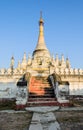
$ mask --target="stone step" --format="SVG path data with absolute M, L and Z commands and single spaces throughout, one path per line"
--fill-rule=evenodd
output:
M 32 78 L 31 82 L 33 83 L 35 83 L 33 82 L 38 83 L 36 82 L 41 83 L 39 82 L 43 83 L 41 82 L 45 83 L 49 83 L 49 81 L 37 80 L 33 80 Z
M 53 102 L 49 101 L 50 102 L 46 101 L 48 102 L 44 101 L 40 102 L 41 101 L 37 102 L 27 102 L 26 107 L 29 106 L 29 107 L 36 106 L 57 106 L 68 107 L 72 105 L 68 102 L 64 103 L 65 102 L 61 103 L 57 102 L 59 101 L 51 101 Z
M 43 83 L 39 83 L 33 82 L 35 83 L 31 83 L 31 85 L 35 85 L 36 86 L 41 85 L 50 86 L 50 84 L 49 83 L 45 83 L 41 82 Z
M 41 87 L 45 88 L 46 87 L 50 88 L 50 85 L 40 84 L 34 85 L 36 84 L 30 84 L 30 86 L 37 87 Z
M 35 80 L 37 79 L 33 80 L 32 78 L 31 82 L 38 82 L 49 83 L 49 81 L 45 80 Z
M 54 93 L 54 90 L 52 90 L 48 89 L 48 90 L 44 88 L 45 89 L 41 88 L 34 88 L 31 90 L 36 91 L 44 91 L 46 93 Z
M 32 78 L 32 81 L 39 81 L 44 82 L 48 82 L 48 79 L 44 79 L 40 78 L 42 79 Z
M 30 83 L 30 86 L 34 87 L 38 87 L 47 88 L 53 88 L 51 86 L 42 84 L 37 85 L 33 84 L 31 85 Z
M 33 89 L 29 89 L 29 90 L 29 94 L 31 91 L 30 90 L 32 90 L 32 92 L 32 93 L 36 91 L 44 91 L 46 93 L 54 93 L 54 91 L 52 90 L 48 90 L 41 88 L 33 88 Z
M 50 87 L 48 88 L 46 87 L 45 89 L 45 86 L 41 87 L 42 86 L 34 86 L 31 88 L 36 90 L 36 89 L 40 90 L 38 89 L 49 91 L 54 91 L 54 89 Z
M 32 90 L 32 92 L 36 90 L 48 92 L 49 94 L 49 91 L 53 91 L 54 93 L 54 90 L 50 88 L 44 87 L 39 87 L 41 86 L 37 87 L 33 87 L 35 86 L 29 88 L 29 92 L 31 92 Z
M 60 105 L 59 102 L 55 101 L 48 101 L 50 102 L 46 101 L 40 101 L 42 102 L 38 101 L 40 102 L 29 102 L 28 101 L 27 106 L 59 106 Z
M 29 102 L 38 101 L 56 101 L 58 99 L 54 98 L 29 98 L 28 100 Z
M 52 95 L 29 95 L 29 98 L 54 98 L 56 96 Z
M 54 103 L 58 101 L 36 101 L 38 102 L 34 101 L 36 102 L 28 101 L 28 103 L 36 103 L 34 104 L 43 103 Z
M 38 79 L 42 79 L 47 80 L 47 77 L 45 77 L 39 76 L 41 77 L 37 76 L 33 76 L 33 78 Z
M 50 86 L 46 85 L 42 84 L 44 85 L 41 84 L 37 85 L 34 84 L 30 86 L 37 87 L 48 88 L 50 88 Z
M 42 91 L 37 91 L 36 93 L 36 90 L 34 94 L 29 94 L 29 97 L 33 97 L 34 98 L 39 96 L 42 97 L 40 96 L 46 97 L 50 97 L 48 98 L 52 97 L 56 97 L 54 95 L 54 93 L 51 93 L 47 94 L 49 93 L 45 93 Z
M 31 82 L 32 83 L 46 83 L 44 84 L 49 83 L 48 80 L 37 79 L 33 79 L 32 77 Z
M 44 95 L 45 97 L 48 96 L 54 95 L 54 93 L 44 93 L 43 97 Z M 38 94 L 37 92 L 37 95 L 35 90 L 35 93 L 29 93 L 29 96 L 37 96 Z M 44 91 L 39 91 L 42 93 Z M 40 94 L 40 96 L 41 96 L 41 95 Z

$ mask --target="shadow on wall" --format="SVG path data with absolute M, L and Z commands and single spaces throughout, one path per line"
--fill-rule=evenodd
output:
M 28 72 L 26 73 L 18 80 L 17 85 L 18 86 L 27 86 L 27 83 L 29 83 L 31 76 L 32 75 Z

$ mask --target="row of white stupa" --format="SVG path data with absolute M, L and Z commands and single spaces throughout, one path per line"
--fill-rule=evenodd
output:
M 56 53 L 56 58 L 52 57 L 52 62 L 51 62 L 54 67 L 55 67 L 55 72 L 56 70 L 57 74 L 65 74 L 76 75 L 80 74 L 78 75 L 83 75 L 83 70 L 81 69 L 73 68 L 75 69 L 71 68 L 70 63 L 67 57 L 65 61 L 63 54 L 61 58 L 62 59 L 59 59 L 57 54 Z M 32 66 L 32 63 L 33 61 L 30 55 L 28 58 L 28 59 L 27 61 L 26 54 L 25 52 L 21 63 L 19 60 L 18 64 L 16 68 L 13 67 L 13 74 L 21 74 L 26 72 L 28 66 Z M 10 68 L 6 69 L 4 68 L 0 69 L 0 75 L 4 75 L 11 74 L 12 69 L 11 71 L 11 66 L 10 64 Z

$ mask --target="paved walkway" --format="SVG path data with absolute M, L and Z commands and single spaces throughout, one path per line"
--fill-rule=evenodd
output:
M 60 108 L 58 107 L 29 107 L 31 108 L 26 108 L 26 110 L 31 111 L 33 111 L 34 112 L 31 123 L 29 129 L 30 130 L 61 130 L 60 127 L 59 123 L 57 121 L 55 116 L 52 111 L 58 110 Z
M 34 113 L 33 116 L 29 130 L 60 130 L 60 127 L 57 121 L 56 120 L 56 119 L 53 113 L 51 112 L 47 112 L 49 113 Z

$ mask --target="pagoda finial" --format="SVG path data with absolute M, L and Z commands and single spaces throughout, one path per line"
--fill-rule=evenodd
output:
M 42 11 L 40 11 L 40 20 L 42 17 Z
M 42 11 L 40 11 L 40 16 L 39 25 L 43 25 L 44 23 L 44 21 L 42 17 Z
M 36 45 L 36 50 L 41 50 L 42 49 L 47 50 L 47 49 L 44 38 L 44 25 L 43 27 L 44 22 L 42 16 L 42 12 L 40 12 L 40 16 L 39 25 L 39 34 L 37 46 Z

